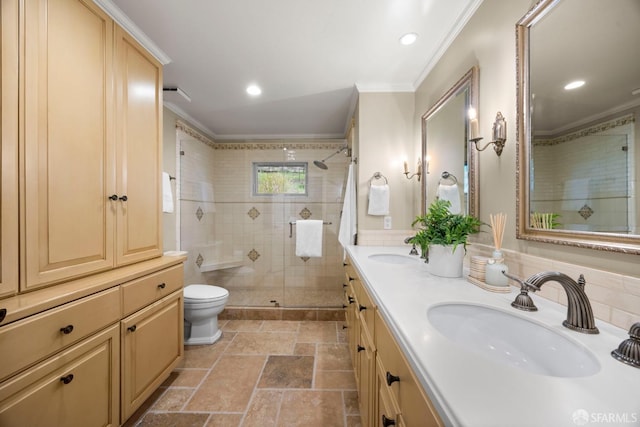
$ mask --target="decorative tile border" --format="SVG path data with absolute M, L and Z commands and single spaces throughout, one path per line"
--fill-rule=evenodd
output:
M 549 139 L 534 139 L 533 144 L 535 146 L 551 146 L 556 145 L 590 135 L 608 130 L 635 122 L 635 118 L 633 114 L 631 114 L 619 118 L 586 128 L 557 138 Z
M 297 308 L 285 308 L 279 307 L 275 308 L 253 307 L 232 307 L 228 306 L 217 316 L 221 320 L 282 320 L 305 321 L 345 321 L 345 316 L 344 309 L 326 308 L 307 308 L 303 309 Z
M 252 249 L 247 255 L 251 261 L 255 262 L 260 256 L 260 254 L 254 249 Z
M 307 208 L 306 207 L 300 211 L 299 214 L 302 218 L 306 220 L 312 216 L 312 212 Z

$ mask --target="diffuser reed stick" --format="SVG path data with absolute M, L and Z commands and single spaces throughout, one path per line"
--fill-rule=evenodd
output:
M 501 249 L 504 233 L 506 222 L 506 214 L 502 213 L 495 214 L 497 215 L 490 214 L 490 221 L 492 229 L 494 243 L 495 249 L 499 251 Z

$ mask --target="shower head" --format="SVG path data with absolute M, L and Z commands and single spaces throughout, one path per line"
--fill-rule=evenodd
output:
M 313 161 L 314 165 L 321 169 L 326 170 L 328 169 L 328 167 L 325 163 L 325 161 L 339 153 L 345 150 L 348 150 L 348 146 L 344 146 L 338 150 L 322 160 L 317 160 Z M 347 155 L 350 155 L 349 151 L 347 151 Z
M 314 162 L 313 160 L 314 165 L 321 169 L 326 170 L 328 169 L 328 167 L 324 162 L 324 160 L 320 161 L 319 160 L 315 160 Z

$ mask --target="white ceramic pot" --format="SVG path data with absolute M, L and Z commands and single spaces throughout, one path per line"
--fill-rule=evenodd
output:
M 453 245 L 446 246 L 442 245 L 429 245 L 429 272 L 434 275 L 441 277 L 445 277 L 454 278 L 462 276 L 463 266 L 463 260 L 465 253 L 464 246 L 460 244 L 455 247 L 455 251 Z

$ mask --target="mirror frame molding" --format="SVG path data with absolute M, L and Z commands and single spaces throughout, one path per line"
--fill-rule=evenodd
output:
M 564 230 L 548 230 L 532 228 L 530 224 L 530 201 L 529 197 L 531 153 L 531 130 L 530 103 L 530 84 L 529 80 L 530 60 L 529 54 L 530 28 L 562 0 L 539 0 L 516 25 L 517 114 L 516 133 L 517 146 L 516 171 L 517 188 L 516 193 L 516 239 L 546 243 L 638 255 L 640 251 L 640 236 L 623 234 Z
M 479 86 L 479 71 L 477 66 L 473 66 L 470 70 L 465 73 L 460 79 L 439 98 L 437 102 L 424 113 L 421 117 L 422 141 L 422 159 L 427 159 L 427 119 L 438 111 L 451 99 L 467 88 L 469 91 L 469 106 L 474 108 L 479 116 L 478 96 Z M 468 203 L 468 215 L 478 218 L 480 214 L 479 203 L 479 188 L 478 153 L 474 148 L 472 143 L 468 142 L 467 152 L 469 181 L 468 186 L 469 190 Z M 426 160 L 422 162 L 422 176 L 426 178 L 422 180 L 421 189 L 421 205 L 422 215 L 426 215 L 427 179 L 427 163 Z M 469 122 L 467 118 L 466 125 L 466 134 L 469 135 Z

